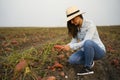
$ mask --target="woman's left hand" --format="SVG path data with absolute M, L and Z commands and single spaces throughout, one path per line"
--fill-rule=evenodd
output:
M 64 45 L 63 51 L 64 50 L 69 51 L 70 50 L 70 46 L 68 45 Z
M 55 45 L 54 48 L 55 48 L 59 51 L 63 50 L 68 51 L 70 50 L 70 46 L 68 45 Z

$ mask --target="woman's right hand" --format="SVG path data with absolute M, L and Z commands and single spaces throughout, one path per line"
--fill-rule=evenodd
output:
M 62 45 L 54 45 L 54 48 L 58 50 L 59 51 L 63 50 L 64 48 L 64 46 Z

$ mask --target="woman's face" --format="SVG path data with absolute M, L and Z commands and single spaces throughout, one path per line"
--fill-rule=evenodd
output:
M 77 26 L 80 25 L 80 21 L 81 21 L 79 16 L 76 17 L 71 20 L 71 23 Z

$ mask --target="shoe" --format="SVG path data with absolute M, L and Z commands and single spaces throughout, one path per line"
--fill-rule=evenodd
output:
M 89 68 L 93 68 L 95 63 L 94 62 L 93 60 L 91 67 Z
M 92 69 L 88 67 L 84 67 L 81 71 L 77 73 L 78 76 L 83 75 L 94 74 L 94 72 L 95 71 L 91 70 Z

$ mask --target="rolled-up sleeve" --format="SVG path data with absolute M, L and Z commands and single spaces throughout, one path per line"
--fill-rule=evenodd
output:
M 72 38 L 71 42 L 67 44 L 71 47 L 69 48 L 73 48 L 75 43 L 77 43 L 77 39 L 76 38 Z

